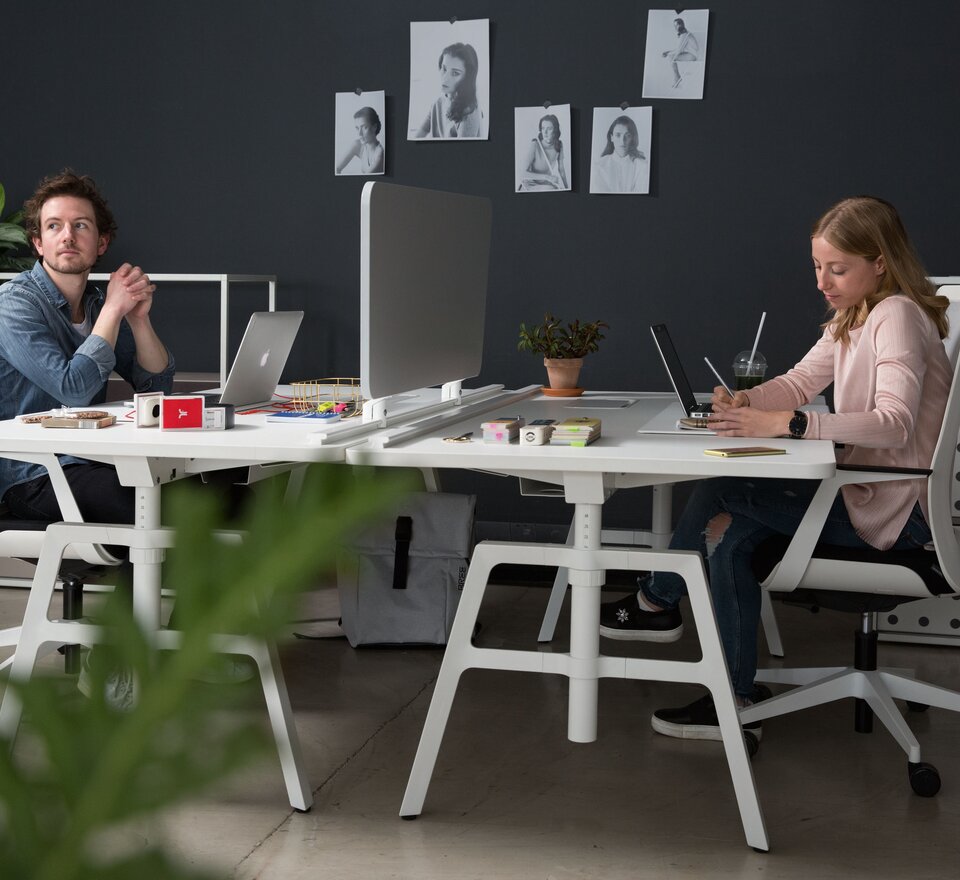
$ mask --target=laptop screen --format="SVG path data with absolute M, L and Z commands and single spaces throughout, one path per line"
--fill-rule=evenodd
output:
M 220 402 L 237 406 L 247 406 L 266 403 L 271 400 L 292 347 L 303 316 L 303 311 L 277 311 L 273 312 L 256 312 L 252 314 L 223 389 Z
M 703 406 L 698 407 L 697 401 L 665 324 L 656 324 L 649 327 L 674 389 L 687 416 L 696 411 L 703 411 Z

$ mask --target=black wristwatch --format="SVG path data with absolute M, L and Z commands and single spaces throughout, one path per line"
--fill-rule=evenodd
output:
M 799 439 L 803 438 L 808 426 L 808 417 L 805 412 L 796 410 L 793 416 L 789 423 L 789 433 L 792 438 Z

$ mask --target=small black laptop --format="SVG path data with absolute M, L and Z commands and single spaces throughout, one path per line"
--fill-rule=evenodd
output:
M 671 382 L 685 413 L 689 417 L 712 412 L 711 403 L 698 403 L 678 355 L 675 347 L 665 324 L 656 324 L 649 327 Z

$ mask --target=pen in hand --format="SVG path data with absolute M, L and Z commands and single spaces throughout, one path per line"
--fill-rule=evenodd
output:
M 719 373 L 707 357 L 704 357 L 704 360 L 717 379 L 733 401 L 734 393 L 723 379 Z

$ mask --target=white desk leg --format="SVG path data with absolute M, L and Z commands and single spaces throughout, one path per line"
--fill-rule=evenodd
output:
M 749 845 L 765 852 L 769 847 L 767 834 L 744 737 L 710 596 L 702 561 L 698 560 L 687 572 L 680 572 L 688 584 L 688 595 L 702 650 L 701 668 L 703 673 L 699 680 L 709 688 L 713 696 L 726 756 L 737 799 L 746 838 Z
M 279 655 L 275 643 L 260 641 L 252 644 L 247 651 L 254 659 L 258 666 L 265 700 L 290 804 L 295 809 L 302 812 L 308 811 L 313 806 L 313 795 L 303 767 L 303 757 Z
M 553 640 L 557 623 L 569 581 L 569 570 L 565 567 L 559 567 L 552 587 L 546 610 L 538 637 L 538 642 L 547 643 Z M 572 546 L 574 538 L 575 524 L 571 522 L 565 546 Z
M 481 543 L 474 550 L 456 615 L 432 697 L 400 810 L 400 817 L 413 818 L 420 814 L 433 771 L 460 676 L 469 665 L 470 658 L 473 653 L 472 636 L 491 570 L 498 561 L 485 544 Z
M 437 469 L 429 468 L 421 468 L 421 474 L 424 482 L 425 492 L 436 493 L 441 492 L 439 473 Z
M 570 570 L 570 580 L 572 592 L 571 611 L 568 723 L 568 738 L 575 742 L 592 742 L 596 739 L 599 660 L 599 629 L 600 595 L 606 572 Z M 597 504 L 577 503 L 575 507 L 574 524 L 575 529 L 574 546 L 577 550 L 600 550 L 602 505 Z
M 784 657 L 784 650 L 770 594 L 765 590 L 761 590 L 761 624 L 766 640 L 769 652 L 773 657 Z
M 162 566 L 165 556 L 165 549 L 130 546 L 130 561 L 133 565 L 133 603 L 134 617 L 144 633 L 149 634 L 155 633 L 160 629 L 161 607 Z M 161 529 L 160 504 L 160 485 L 153 485 L 145 487 L 136 487 L 136 502 L 134 532 L 148 532 Z
M 10 682 L 25 683 L 31 678 L 40 648 L 46 640 L 46 631 L 48 627 L 48 610 L 58 578 L 65 542 L 57 542 L 48 530 L 37 564 L 16 647 L 10 670 Z M 4 690 L 0 711 L 0 738 L 6 739 L 12 748 L 22 714 L 22 703 L 12 687 L 8 686 Z

